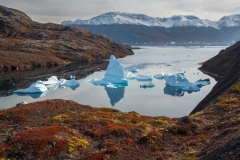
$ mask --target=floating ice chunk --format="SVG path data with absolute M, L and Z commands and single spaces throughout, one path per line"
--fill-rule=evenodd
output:
M 167 66 L 172 66 L 176 64 L 166 63 L 168 64 L 164 64 Z
M 70 79 L 75 79 L 75 76 L 70 75 Z
M 161 74 L 158 74 L 154 75 L 154 78 L 159 79 L 163 79 L 164 75 L 163 71 Z
M 127 71 L 134 72 L 138 72 L 140 70 L 134 67 L 130 69 Z
M 126 75 L 126 78 L 129 79 L 135 79 L 136 75 L 130 72 L 129 71 Z
M 74 79 L 68 80 L 64 79 L 60 79 L 59 84 L 61 86 L 65 86 L 70 88 L 74 90 L 80 86 L 80 83 Z
M 164 78 L 165 81 L 167 82 L 165 83 L 171 86 L 179 86 L 179 87 L 191 85 L 193 83 L 191 83 L 185 78 L 184 73 L 176 73 L 178 74 L 170 75 L 165 75 Z
M 95 85 L 105 86 L 110 84 L 112 84 L 103 80 L 95 79 L 90 79 L 92 80 L 88 80 L 88 82 L 93 83 Z
M 148 73 L 147 75 L 139 74 L 134 78 L 140 81 L 148 80 L 152 80 L 153 78 L 153 77 L 152 73 Z
M 118 88 L 112 84 L 108 84 L 107 86 L 106 84 L 106 87 L 111 88 Z
M 60 82 L 59 81 L 56 76 L 51 76 L 50 79 L 49 77 L 47 81 L 43 81 L 43 84 L 48 85 L 52 84 L 56 84 Z
M 103 79 L 102 80 L 94 79 L 88 82 L 91 82 L 96 85 L 106 85 L 110 83 L 115 84 L 120 84 L 127 83 L 128 81 L 125 76 L 124 71 L 123 65 L 114 57 L 116 56 L 111 55 L 109 64 L 107 68 L 106 72 Z
M 26 94 L 37 93 L 43 93 L 47 91 L 48 90 L 46 86 L 44 85 L 42 81 L 37 81 L 36 83 L 32 84 L 29 88 L 23 89 L 21 89 L 13 91 L 15 93 L 22 93 Z
M 197 85 L 193 84 L 183 87 L 182 88 L 183 91 L 193 92 L 197 92 L 201 90 L 200 89 Z
M 159 68 L 164 68 L 161 66 L 159 66 Z
M 148 82 L 146 83 L 140 84 L 140 88 L 153 88 L 155 86 L 152 82 Z

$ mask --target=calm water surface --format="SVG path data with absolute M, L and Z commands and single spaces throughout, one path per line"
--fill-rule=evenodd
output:
M 154 88 L 145 88 L 147 89 L 140 88 L 140 84 L 145 82 L 140 82 L 136 80 L 130 80 L 127 87 L 107 88 L 103 86 L 96 86 L 86 81 L 93 78 L 102 79 L 106 71 L 96 72 L 83 79 L 78 80 L 81 85 L 74 90 L 70 88 L 63 88 L 61 89 L 57 86 L 43 95 L 13 95 L 6 97 L 0 97 L 0 109 L 12 107 L 18 103 L 24 101 L 31 102 L 40 101 L 48 99 L 63 99 L 72 100 L 82 104 L 87 104 L 96 107 L 113 107 L 125 112 L 131 111 L 135 111 L 143 115 L 156 116 L 162 115 L 166 116 L 175 117 L 184 116 L 190 113 L 193 109 L 210 91 L 216 83 L 214 79 L 204 74 L 197 69 L 199 67 L 198 62 L 202 62 L 216 55 L 220 50 L 226 47 L 213 47 L 205 48 L 193 47 L 189 48 L 185 47 L 145 47 L 142 49 L 134 50 L 135 55 L 126 57 L 118 60 L 124 65 L 126 71 L 133 66 L 139 68 L 139 74 L 146 74 L 151 71 L 154 74 L 163 73 L 178 73 L 184 70 L 186 71 L 185 76 L 190 82 L 194 82 L 200 79 L 210 78 L 211 84 L 207 86 L 203 86 L 199 92 L 187 93 L 189 92 L 184 92 L 176 88 L 166 85 L 164 80 L 153 79 L 152 83 L 156 84 Z M 176 64 L 173 66 L 165 66 L 165 63 L 169 63 Z

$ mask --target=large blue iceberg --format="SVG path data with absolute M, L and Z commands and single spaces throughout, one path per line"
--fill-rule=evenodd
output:
M 174 87 L 178 87 L 178 89 L 180 89 L 184 91 L 191 92 L 189 93 L 193 92 L 197 92 L 201 90 L 199 89 L 203 86 L 210 84 L 210 80 L 208 79 L 203 80 L 199 80 L 195 82 L 192 82 L 194 83 L 188 81 L 185 76 L 184 73 L 179 73 L 175 74 L 172 75 L 170 74 L 164 75 L 164 77 L 163 77 L 166 82 L 167 85 Z
M 96 85 L 102 85 L 117 84 L 121 84 L 128 83 L 128 81 L 125 76 L 124 72 L 124 68 L 122 64 L 116 59 L 114 55 L 111 55 L 110 60 L 108 61 L 110 61 L 105 74 L 103 79 L 99 80 L 97 79 L 93 79 L 88 82 L 90 82 Z

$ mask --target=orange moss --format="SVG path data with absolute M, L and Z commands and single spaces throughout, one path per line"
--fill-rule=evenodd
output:
M 7 142 L 7 153 L 8 153 L 7 157 L 11 157 L 11 154 L 18 154 L 20 159 L 21 158 L 25 156 L 30 156 L 31 158 L 29 159 L 38 158 L 48 158 L 50 157 L 59 155 L 60 153 L 64 151 L 67 142 L 67 138 L 75 134 L 72 131 L 65 127 L 61 126 L 46 126 L 48 127 L 35 128 L 24 131 L 17 134 L 15 136 L 8 144 Z

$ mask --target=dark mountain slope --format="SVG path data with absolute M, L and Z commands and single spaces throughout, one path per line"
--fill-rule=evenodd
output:
M 205 62 L 201 68 L 199 68 L 203 71 L 212 73 L 221 77 L 217 84 L 216 84 L 212 90 L 196 107 L 191 113 L 192 114 L 197 112 L 201 110 L 211 103 L 212 103 L 222 94 L 238 81 L 240 77 L 240 42 L 237 42 L 236 44 L 226 49 L 221 51 L 219 54 Z
M 220 29 L 216 29 L 212 27 L 173 27 L 169 28 L 159 27 L 150 27 L 142 25 L 82 25 L 80 26 L 94 33 L 99 34 L 103 34 L 111 37 L 114 41 L 122 43 L 147 43 L 151 42 L 155 43 L 175 41 L 179 42 L 200 41 L 212 42 L 210 41 L 229 41 L 234 40 L 239 38 L 238 31 L 240 27 L 230 27 L 231 29 L 226 28 Z
M 22 70 L 41 67 L 45 67 L 61 65 L 65 65 L 71 63 L 90 63 L 108 58 L 112 53 L 117 57 L 123 57 L 127 55 L 133 54 L 131 48 L 121 44 L 116 43 L 111 39 L 105 36 L 97 35 L 91 33 L 83 28 L 77 27 L 66 26 L 50 23 L 44 24 L 32 21 L 26 14 L 17 10 L 1 6 L 0 7 L 0 71 L 13 70 L 17 69 Z

